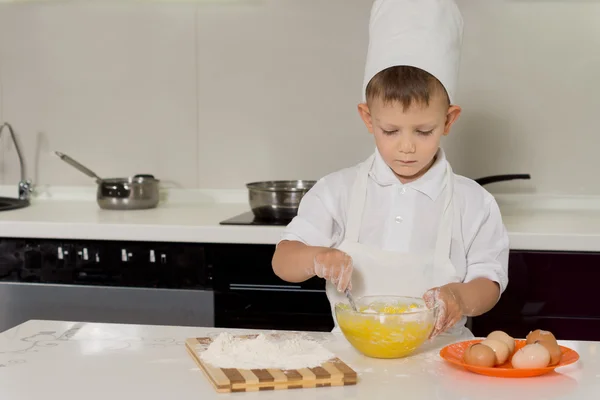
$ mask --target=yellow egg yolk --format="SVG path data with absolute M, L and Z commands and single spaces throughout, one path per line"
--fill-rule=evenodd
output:
M 423 308 L 416 304 L 404 305 L 388 305 L 372 305 L 359 307 L 359 313 L 352 312 L 349 306 L 344 305 L 340 307 L 344 311 L 337 314 L 338 324 L 349 342 L 358 350 L 365 355 L 376 358 L 397 358 L 404 357 L 412 353 L 428 339 L 433 327 L 433 318 L 431 314 L 410 318 L 411 314 L 402 315 Z

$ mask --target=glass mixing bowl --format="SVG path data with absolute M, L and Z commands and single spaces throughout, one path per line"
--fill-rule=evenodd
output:
M 389 359 L 406 357 L 411 354 L 427 341 L 433 330 L 437 313 L 437 306 L 429 309 L 422 298 L 397 296 L 364 296 L 356 300 L 356 305 L 358 312 L 353 311 L 350 305 L 345 303 L 337 303 L 335 307 L 336 320 L 346 339 L 360 352 L 368 357 Z

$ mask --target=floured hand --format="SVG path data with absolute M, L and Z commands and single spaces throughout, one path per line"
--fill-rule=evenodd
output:
M 343 292 L 347 289 L 351 289 L 351 278 L 353 270 L 353 264 L 352 259 L 348 254 L 336 249 L 328 249 L 328 250 L 318 254 L 317 255 L 314 260 L 314 271 L 317 276 L 328 280 L 336 287 L 339 292 Z
M 458 291 L 453 288 L 453 284 L 449 284 L 444 286 L 432 289 L 426 292 L 423 298 L 428 308 L 433 308 L 437 303 L 438 307 L 437 317 L 434 329 L 431 335 L 432 338 L 446 331 L 455 325 L 463 316 L 463 308 Z

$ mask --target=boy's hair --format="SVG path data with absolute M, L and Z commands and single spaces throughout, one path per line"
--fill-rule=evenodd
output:
M 442 93 L 450 104 L 449 98 L 446 90 L 439 80 L 429 73 L 419 68 L 408 66 L 394 66 L 381 71 L 371 79 L 366 88 L 366 96 L 367 102 L 377 98 L 381 99 L 385 103 L 399 102 L 405 110 L 409 108 L 415 102 L 428 106 L 431 96 L 438 93 Z

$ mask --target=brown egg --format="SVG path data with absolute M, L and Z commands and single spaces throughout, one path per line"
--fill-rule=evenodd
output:
M 505 342 L 498 340 L 487 338 L 480 343 L 489 347 L 494 351 L 496 358 L 495 365 L 500 365 L 505 363 L 511 354 L 509 346 Z
M 474 366 L 489 367 L 494 367 L 496 360 L 496 356 L 493 350 L 488 346 L 478 343 L 470 346 L 466 349 L 463 355 L 463 360 L 466 364 Z
M 510 354 L 514 353 L 515 347 L 515 342 L 514 338 L 513 338 L 506 333 L 502 331 L 495 331 L 490 333 L 487 337 L 487 339 L 492 339 L 502 341 L 508 345 L 509 347 Z
M 551 359 L 549 365 L 552 366 L 557 365 L 560 361 L 562 357 L 562 352 L 557 342 L 552 340 L 539 340 L 534 343 L 540 344 L 547 349 L 550 355 Z
M 526 340 L 527 344 L 532 344 L 540 340 L 551 340 L 555 342 L 556 342 L 556 339 L 552 333 L 548 331 L 540 330 L 536 330 L 532 332 L 530 332 L 528 336 L 527 334 Z

